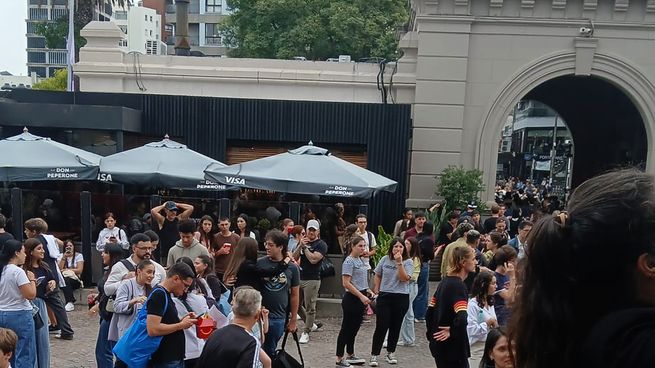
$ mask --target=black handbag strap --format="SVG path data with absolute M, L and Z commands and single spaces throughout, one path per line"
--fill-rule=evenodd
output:
M 301 350 L 298 337 L 297 332 L 293 332 L 291 333 L 296 344 L 301 363 L 303 367 L 305 366 L 304 361 L 304 359 Z M 285 333 L 281 347 L 280 351 L 285 351 L 285 347 L 287 340 L 289 334 L 291 334 L 287 331 Z

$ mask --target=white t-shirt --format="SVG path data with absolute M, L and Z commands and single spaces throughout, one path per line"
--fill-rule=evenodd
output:
M 14 264 L 9 264 L 3 269 L 0 281 L 0 311 L 13 311 L 32 310 L 32 307 L 28 300 L 23 297 L 19 289 L 20 286 L 30 283 L 25 271 Z
M 74 259 L 69 257 L 66 260 L 66 268 L 76 268 L 78 262 L 83 262 L 84 260 L 83 256 L 81 253 L 77 252 L 78 253 L 75 253 Z M 63 252 L 58 258 L 59 262 L 64 256 Z

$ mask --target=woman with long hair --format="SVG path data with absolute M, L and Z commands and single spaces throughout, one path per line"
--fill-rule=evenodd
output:
M 208 215 L 204 215 L 201 219 L 196 232 L 194 234 L 194 238 L 197 240 L 209 250 L 212 251 L 213 242 L 215 230 L 214 227 L 214 222 L 212 217 Z
M 101 230 L 99 234 L 98 239 L 96 243 L 96 249 L 100 252 L 102 252 L 107 244 L 118 244 L 123 250 L 128 251 L 129 249 L 129 240 L 124 230 L 116 226 L 117 222 L 113 212 L 107 212 L 104 216 L 104 223 L 106 227 Z
M 470 293 L 471 297 L 468 302 L 467 313 L 467 331 L 470 349 L 469 367 L 476 367 L 479 363 L 484 352 L 484 347 L 487 335 L 491 329 L 498 327 L 498 324 L 493 304 L 494 302 L 494 294 L 496 290 L 496 278 L 491 272 L 485 271 L 481 271 L 475 278 Z
M 255 240 L 256 240 L 256 237 L 253 231 L 251 231 L 249 223 L 249 216 L 243 213 L 241 213 L 237 218 L 237 229 L 236 233 L 242 238 L 250 237 L 251 238 Z
M 521 288 L 515 301 L 509 332 L 509 339 L 516 354 L 516 366 L 523 368 L 558 367 L 652 367 L 655 360 L 655 245 L 655 181 L 654 176 L 632 169 L 606 173 L 588 180 L 578 186 L 569 199 L 566 212 L 544 217 L 537 221 L 527 240 L 526 263 L 522 271 Z
M 116 293 L 114 304 L 114 311 L 109 329 L 108 339 L 115 342 L 119 340 L 136 319 L 138 311 L 142 308 L 148 296 L 152 290 L 151 284 L 155 274 L 155 266 L 152 261 L 146 259 L 140 262 L 136 267 L 136 276 L 122 281 Z
M 112 313 L 106 310 L 106 306 L 110 299 L 104 294 L 104 285 L 114 264 L 120 261 L 123 257 L 123 249 L 117 244 L 107 244 L 102 253 L 102 259 L 104 270 L 103 278 L 98 282 L 98 293 L 94 299 L 94 305 L 90 308 L 90 313 L 98 313 L 100 316 L 100 324 L 95 350 L 96 361 L 98 368 L 113 368 L 113 350 L 114 343 L 108 340 L 108 336 L 110 324 L 112 317 Z
M 402 323 L 409 306 L 409 282 L 413 273 L 413 261 L 409 257 L 404 241 L 400 238 L 393 238 L 390 244 L 388 254 L 381 258 L 375 269 L 375 275 L 373 293 L 377 295 L 376 325 L 373 337 L 369 365 L 374 367 L 378 366 L 378 356 L 382 349 L 385 336 L 388 331 L 388 339 L 386 361 L 390 364 L 397 364 L 395 353 Z
M 494 328 L 488 332 L 482 358 L 479 365 L 479 368 L 514 368 L 515 366 L 513 362 L 509 341 L 505 330 L 501 328 Z M 475 368 L 475 366 L 471 366 L 471 368 Z
M 464 281 L 470 272 L 474 272 L 476 266 L 475 253 L 471 247 L 455 247 L 452 251 L 446 275 L 439 284 L 435 293 L 430 302 L 426 316 L 427 336 L 431 353 L 438 368 L 469 368 L 468 361 L 470 348 L 467 333 L 467 306 L 468 296 Z
M 342 251 L 344 255 L 344 257 L 347 257 L 350 253 L 350 248 L 352 245 L 352 241 L 355 237 L 359 237 L 359 235 L 356 235 L 358 228 L 356 224 L 350 224 L 348 225 L 347 225 L 343 236 Z
M 409 307 L 405 315 L 402 323 L 398 345 L 401 346 L 408 346 L 412 347 L 416 345 L 415 341 L 414 316 L 413 308 L 411 307 L 418 293 L 418 283 L 417 283 L 421 269 L 421 249 L 418 240 L 412 237 L 405 240 L 405 246 L 409 253 L 409 257 L 412 261 L 413 269 L 409 283 Z
M 70 239 L 64 240 L 64 253 L 60 254 L 58 261 L 58 265 L 62 273 L 66 286 L 62 290 L 66 301 L 65 310 L 70 312 L 74 310 L 74 305 L 75 301 L 74 295 L 74 291 L 80 288 L 82 285 L 80 278 L 84 268 L 84 260 L 83 255 L 75 250 L 75 243 Z
M 496 265 L 494 261 L 494 256 L 500 247 L 507 245 L 508 241 L 504 234 L 496 231 L 493 231 L 488 234 L 489 240 L 486 244 L 486 249 L 482 255 L 483 266 L 495 271 Z
M 291 231 L 289 235 L 290 235 L 288 243 L 288 251 L 292 253 L 300 243 L 301 239 L 305 236 L 305 230 L 303 226 L 299 225 L 294 225 L 296 226 L 293 226 Z
M 204 281 L 211 292 L 212 296 L 215 300 L 219 300 L 221 296 L 222 292 L 224 292 L 223 285 L 217 276 L 214 271 L 214 263 L 213 259 L 209 256 L 203 254 L 198 256 L 193 262 L 194 268 L 196 272 L 197 278 Z
M 292 259 L 288 256 L 274 267 L 270 269 L 262 269 L 257 266 L 258 246 L 257 241 L 248 237 L 242 237 L 237 244 L 227 266 L 224 276 L 224 282 L 228 283 L 232 278 L 236 278 L 233 287 L 237 288 L 241 286 L 251 286 L 257 290 L 261 290 L 262 278 L 277 275 L 285 270 Z
M 348 367 L 352 364 L 362 364 L 366 361 L 356 356 L 354 349 L 355 339 L 362 323 L 365 310 L 373 295 L 372 291 L 368 287 L 368 271 L 367 266 L 360 257 L 364 252 L 366 248 L 366 243 L 364 239 L 358 236 L 352 239 L 352 244 L 349 255 L 347 256 L 342 265 L 342 284 L 345 290 L 341 305 L 343 311 L 341 327 L 337 338 L 336 355 L 336 367 Z M 344 349 L 347 350 L 348 356 L 344 359 Z
M 435 241 L 433 236 L 434 224 L 428 221 L 424 223 L 422 232 L 416 237 L 421 251 L 421 264 L 417 281 L 417 294 L 412 304 L 410 305 L 413 310 L 414 318 L 419 321 L 424 321 L 428 303 L 429 291 L 429 276 L 430 262 L 435 256 L 435 249 L 434 251 Z
M 33 273 L 37 281 L 37 296 L 33 301 L 34 305 L 38 308 L 41 319 L 45 322 L 49 319 L 45 300 L 49 294 L 55 291 L 57 287 L 57 282 L 53 273 L 49 266 L 44 262 L 45 252 L 43 245 L 37 238 L 31 238 L 26 240 L 24 244 L 26 257 L 24 269 Z M 37 368 L 50 368 L 50 353 L 49 334 L 47 322 L 43 326 L 35 330 L 36 354 Z

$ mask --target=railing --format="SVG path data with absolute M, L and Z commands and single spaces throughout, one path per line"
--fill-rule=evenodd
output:
M 219 47 L 223 45 L 221 37 L 206 37 L 205 40 L 205 46 L 219 46 Z
M 32 20 L 48 20 L 48 9 L 46 8 L 30 8 L 29 11 L 29 19 Z
M 47 54 L 47 60 L 46 62 L 50 64 L 67 64 L 67 53 L 66 49 L 61 51 L 49 51 Z
M 53 8 L 51 12 L 51 20 L 57 20 L 60 18 L 69 16 L 68 15 L 68 11 L 67 9 L 59 8 Z

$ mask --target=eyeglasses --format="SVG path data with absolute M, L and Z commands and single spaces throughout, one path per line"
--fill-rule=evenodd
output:
M 182 282 L 184 286 L 184 290 L 188 290 L 192 285 L 193 282 L 191 282 L 187 284 L 186 282 L 182 281 Z

